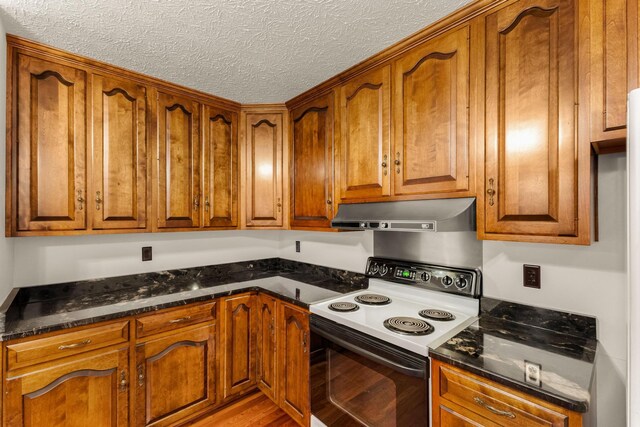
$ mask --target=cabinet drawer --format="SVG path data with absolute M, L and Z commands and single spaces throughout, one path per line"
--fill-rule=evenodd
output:
M 215 312 L 216 306 L 216 301 L 204 304 L 198 304 L 173 310 L 169 310 L 136 319 L 136 332 L 137 338 L 145 337 L 151 335 L 176 329 L 185 326 L 215 320 L 216 316 Z
M 440 396 L 502 426 L 533 427 L 546 426 L 559 427 L 568 425 L 569 419 L 566 415 L 540 405 L 530 400 L 526 400 L 514 394 L 509 393 L 508 389 L 487 380 L 445 367 L 440 366 Z
M 123 321 L 48 337 L 7 345 L 7 361 L 8 371 L 39 363 L 73 355 L 121 343 L 127 342 L 129 337 L 129 321 Z

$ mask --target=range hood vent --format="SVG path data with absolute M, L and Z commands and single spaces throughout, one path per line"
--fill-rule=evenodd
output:
M 332 228 L 348 230 L 404 231 L 419 232 L 476 231 L 475 212 L 475 198 L 458 198 L 456 199 L 444 199 L 371 203 L 348 204 L 341 204 L 335 217 L 331 223 Z

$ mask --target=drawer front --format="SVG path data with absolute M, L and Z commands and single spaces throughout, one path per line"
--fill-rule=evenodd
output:
M 136 332 L 137 338 L 140 338 L 177 329 L 186 326 L 209 321 L 214 321 L 216 317 L 216 301 L 204 304 L 197 304 L 173 310 L 169 310 L 154 314 L 149 315 L 136 319 Z
M 129 321 L 123 321 L 43 338 L 38 338 L 28 341 L 7 345 L 7 365 L 9 370 L 16 369 L 35 364 L 53 360 L 86 352 L 109 346 L 127 342 L 129 338 Z
M 487 419 L 507 427 L 538 427 L 542 426 L 561 427 L 568 425 L 569 418 L 565 415 L 544 407 L 533 402 L 521 398 L 502 389 L 494 383 L 441 366 L 440 371 L 440 396 L 474 412 Z

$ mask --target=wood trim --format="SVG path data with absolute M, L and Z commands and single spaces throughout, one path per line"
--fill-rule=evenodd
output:
M 411 35 L 363 61 L 351 67 L 337 75 L 323 82 L 286 102 L 287 107 L 291 109 L 295 108 L 311 99 L 321 96 L 331 90 L 345 82 L 403 54 L 417 45 L 440 35 L 448 30 L 472 19 L 510 0 L 478 0 L 453 12 L 445 17 Z
M 237 102 L 163 80 L 159 78 L 147 75 L 124 68 L 116 66 L 56 48 L 15 35 L 7 34 L 6 38 L 9 47 L 16 48 L 27 53 L 36 54 L 46 59 L 56 59 L 63 58 L 70 62 L 73 66 L 82 68 L 91 73 L 97 72 L 101 73 L 108 72 L 134 81 L 139 84 L 155 86 L 163 91 L 172 91 L 194 98 L 200 102 L 211 102 L 222 107 L 238 111 L 241 105 Z

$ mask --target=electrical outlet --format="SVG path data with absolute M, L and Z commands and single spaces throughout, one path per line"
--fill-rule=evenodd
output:
M 295 250 L 297 253 L 301 252 L 301 242 L 299 241 L 295 241 Z
M 524 367 L 525 373 L 525 382 L 535 385 L 539 387 L 541 384 L 541 365 L 536 363 L 530 362 L 525 360 L 524 363 L 525 369 Z
M 152 247 L 150 246 L 146 247 L 142 247 L 142 261 L 151 261 L 152 259 Z
M 541 288 L 541 284 L 540 275 L 541 270 L 539 265 L 531 265 L 523 264 L 523 286 L 527 287 L 539 289 Z

